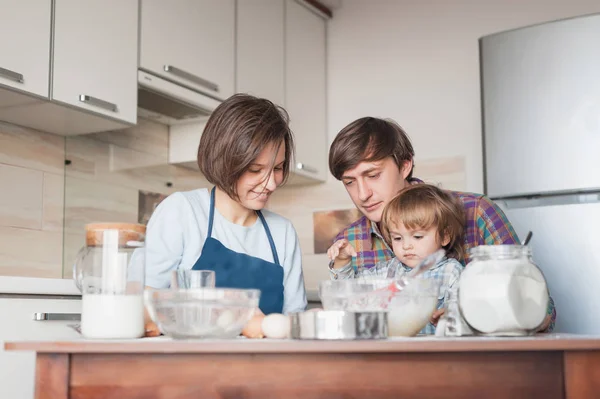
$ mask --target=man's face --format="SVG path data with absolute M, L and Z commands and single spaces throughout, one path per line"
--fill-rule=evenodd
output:
M 373 162 L 362 162 L 352 169 L 345 172 L 341 179 L 353 202 L 360 211 L 370 220 L 377 223 L 381 220 L 383 209 L 400 190 L 407 184 L 406 179 L 412 167 L 412 161 L 406 161 L 401 171 L 392 157 L 388 157 L 382 160 Z

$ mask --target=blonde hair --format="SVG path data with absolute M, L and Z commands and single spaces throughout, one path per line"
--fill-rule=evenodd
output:
M 391 237 L 390 230 L 394 227 L 402 224 L 408 229 L 428 229 L 435 225 L 437 229 L 437 238 L 440 243 L 446 238 L 450 241 L 443 247 L 446 251 L 448 256 L 461 261 L 464 257 L 464 251 L 465 245 L 464 241 L 465 219 L 464 209 L 461 203 L 448 192 L 430 184 L 413 184 L 400 191 L 384 208 L 381 225 L 384 238 L 391 244 Z

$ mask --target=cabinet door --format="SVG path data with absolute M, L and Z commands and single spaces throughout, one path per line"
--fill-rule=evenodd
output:
M 53 68 L 52 98 L 57 101 L 81 108 L 119 120 L 135 124 L 137 117 L 137 69 L 138 47 L 138 2 L 117 0 L 55 0 Z
M 49 297 L 37 299 L 33 296 L 28 298 L 16 297 L 0 297 L 0 313 L 2 317 L 2 327 L 0 331 L 0 376 L 2 376 L 2 383 L 0 383 L 0 398 L 34 399 L 35 353 L 4 351 L 4 341 L 29 340 L 68 340 L 80 338 L 79 334 L 67 325 L 79 323 L 75 321 L 33 321 L 34 313 L 69 314 L 81 314 L 81 299 L 53 299 Z
M 236 45 L 237 56 L 236 61 L 236 91 L 266 98 L 279 105 L 284 105 L 284 56 L 284 8 L 285 0 L 245 0 L 237 2 L 236 23 L 236 30 L 237 34 Z
M 289 113 L 291 121 L 291 127 L 295 135 L 296 143 L 296 160 L 295 173 L 320 181 L 325 181 L 327 174 L 326 97 L 326 21 L 293 0 L 286 0 L 286 81 L 286 108 Z
M 234 74 L 235 0 L 141 0 L 141 34 L 140 67 L 149 72 L 221 99 L 225 99 L 234 93 Z
M 5 86 L 48 98 L 49 92 L 51 5 L 51 1 L 27 0 L 0 0 L 0 61 L 0 87 Z

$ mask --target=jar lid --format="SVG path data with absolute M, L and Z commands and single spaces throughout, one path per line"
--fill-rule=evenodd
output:
M 119 231 L 119 246 L 128 246 L 128 242 L 144 242 L 146 230 L 146 226 L 141 224 L 132 223 L 110 222 L 104 223 L 93 223 L 85 225 L 86 237 L 86 246 L 103 246 L 104 232 L 110 230 L 115 230 Z
M 530 246 L 525 245 L 480 245 L 480 246 L 469 248 L 469 254 L 474 257 L 490 257 L 499 258 L 526 257 L 531 256 L 532 252 Z

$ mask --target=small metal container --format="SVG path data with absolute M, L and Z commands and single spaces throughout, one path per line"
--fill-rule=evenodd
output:
M 339 311 L 311 311 L 300 313 L 291 314 L 291 337 L 295 339 L 318 340 L 349 340 L 372 339 L 384 339 L 388 338 L 387 312 L 355 312 Z

